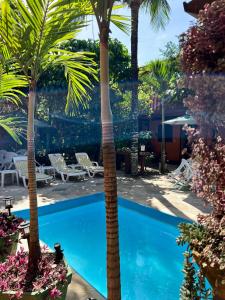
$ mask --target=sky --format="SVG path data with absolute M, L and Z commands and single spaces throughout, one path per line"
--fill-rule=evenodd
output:
M 143 9 L 140 11 L 139 18 L 139 30 L 138 61 L 140 66 L 143 65 L 153 59 L 160 58 L 160 49 L 163 49 L 166 43 L 170 41 L 178 42 L 178 36 L 182 33 L 187 30 L 190 25 L 194 22 L 194 18 L 184 12 L 183 5 L 183 0 L 168 0 L 171 8 L 170 20 L 165 29 L 166 30 L 154 31 L 151 26 L 148 13 Z M 97 25 L 93 16 L 93 22 L 91 22 L 91 25 L 84 29 L 82 31 L 78 36 L 79 39 L 98 39 L 98 32 Z M 127 35 L 116 28 L 112 24 L 112 32 L 111 37 L 116 38 L 124 44 L 125 44 L 130 53 L 130 35 Z M 120 10 L 119 14 L 129 16 L 131 11 L 127 8 L 124 8 Z

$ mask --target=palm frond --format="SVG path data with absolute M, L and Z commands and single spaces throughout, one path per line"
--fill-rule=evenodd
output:
M 154 75 L 155 78 L 164 78 L 166 79 L 169 75 L 170 70 L 169 69 L 166 60 L 156 60 L 152 61 L 145 66 L 140 69 L 140 75 L 144 75 L 148 74 L 150 75 Z
M 2 15 L 1 13 L 0 31 L 0 35 L 3 40 L 14 57 L 16 57 L 21 66 L 27 66 L 22 70 L 29 72 L 28 70 L 35 67 L 35 73 L 37 76 L 41 71 L 41 65 L 42 57 L 48 53 L 50 48 L 55 46 L 61 42 L 72 38 L 77 34 L 78 30 L 85 26 L 84 17 L 87 8 L 83 5 L 81 1 L 43 0 L 19 0 L 13 2 L 14 8 L 11 8 L 8 0 L 2 0 L 1 5 Z
M 165 27 L 169 20 L 170 10 L 171 10 L 170 7 L 169 2 L 166 0 L 144 0 L 142 6 L 150 13 L 150 17 L 151 23 L 156 30 L 161 28 L 165 28 Z
M 92 86 L 92 79 L 98 80 L 97 76 L 97 72 L 96 65 L 93 60 L 93 53 L 87 52 L 78 52 L 74 53 L 66 50 L 58 49 L 52 49 L 51 59 L 54 65 L 60 65 L 64 67 L 65 71 L 65 75 L 68 81 L 68 91 L 66 108 L 66 112 L 72 114 L 76 109 L 81 102 L 85 107 L 89 98 L 88 91 Z M 48 64 L 49 63 L 50 59 L 47 59 Z
M 20 97 L 25 95 L 21 89 L 19 88 L 25 88 L 28 84 L 27 80 L 25 76 L 19 75 L 14 71 L 5 72 L 2 65 L 0 63 L 0 99 L 6 101 L 6 102 L 10 102 L 18 105 L 20 101 Z
M 115 11 L 124 7 L 124 5 L 114 5 L 112 10 L 113 12 L 111 16 L 111 22 L 118 28 L 122 31 L 126 33 L 127 34 L 129 34 L 130 30 L 130 26 L 128 22 L 130 21 L 130 17 L 125 16 L 113 13 L 115 12 Z
M 0 17 L 0 36 L 26 76 L 31 76 L 33 80 L 37 82 L 41 74 L 47 67 L 55 65 L 62 65 L 65 69 L 65 74 L 68 80 L 68 93 L 66 109 L 72 107 L 87 96 L 87 89 L 91 87 L 91 76 L 95 77 L 94 60 L 84 53 L 76 55 L 75 53 L 66 53 L 60 50 L 60 44 L 75 37 L 80 30 L 86 25 L 85 16 L 90 14 L 91 8 L 90 2 L 76 0 L 23 0 L 13 1 L 14 8 L 12 10 L 8 0 L 2 0 L 2 17 Z M 73 105 L 68 105 L 70 101 Z
M 26 96 L 21 89 L 25 88 L 28 84 L 27 78 L 25 76 L 18 74 L 19 69 L 17 64 L 13 63 L 13 61 L 7 48 L 3 43 L 0 43 L 0 107 L 2 108 L 5 103 L 12 103 L 17 105 L 21 102 L 20 98 Z M 0 125 L 17 143 L 21 143 L 21 137 L 23 136 L 24 130 L 23 126 L 21 127 L 22 123 L 24 125 L 23 119 L 18 118 L 4 117 L 0 115 Z
M 26 134 L 25 127 L 26 123 L 24 120 L 24 119 L 16 117 L 15 118 L 11 117 L 5 118 L 1 116 L 0 117 L 0 125 L 14 140 L 16 142 L 19 144 L 22 144 L 21 140 L 25 138 L 25 132 Z

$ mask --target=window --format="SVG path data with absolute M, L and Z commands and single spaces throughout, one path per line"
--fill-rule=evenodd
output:
M 167 142 L 172 143 L 173 141 L 173 127 L 171 125 L 165 124 L 165 142 Z M 158 128 L 158 141 L 161 142 L 162 140 L 162 125 L 159 125 Z

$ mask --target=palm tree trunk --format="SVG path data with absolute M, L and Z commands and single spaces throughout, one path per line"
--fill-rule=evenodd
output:
M 101 111 L 102 133 L 103 160 L 104 166 L 104 183 L 106 207 L 106 224 L 107 246 L 107 289 L 108 293 L 107 300 L 121 300 L 120 272 L 119 238 L 118 221 L 118 210 L 117 189 L 116 166 L 116 160 L 114 140 L 112 116 L 109 95 L 109 69 L 108 46 L 108 33 L 109 29 L 108 26 L 102 26 L 100 34 L 100 70 L 101 92 Z
M 165 134 L 165 123 L 164 125 L 165 117 L 165 110 L 164 103 L 165 99 L 161 99 L 161 124 L 162 128 L 161 129 L 161 156 L 160 169 L 160 173 L 163 174 L 166 172 L 166 151 Z
M 131 9 L 131 60 L 132 82 L 132 90 L 131 109 L 133 128 L 131 144 L 131 171 L 132 175 L 137 175 L 138 171 L 138 27 L 139 17 L 140 1 L 133 0 L 130 5 Z
M 30 226 L 29 249 L 29 273 L 34 274 L 37 268 L 38 259 L 40 258 L 40 249 L 38 227 L 38 221 L 37 200 L 37 196 L 36 173 L 35 154 L 34 131 L 34 116 L 36 93 L 36 82 L 32 79 L 29 92 L 28 103 L 28 125 L 27 136 L 28 158 L 28 187 L 30 210 Z

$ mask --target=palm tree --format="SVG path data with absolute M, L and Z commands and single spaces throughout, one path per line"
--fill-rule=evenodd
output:
M 117 188 L 116 165 L 116 160 L 113 127 L 113 122 L 109 94 L 109 61 L 108 44 L 110 29 L 110 23 L 111 21 L 121 29 L 125 30 L 124 24 L 120 21 L 124 19 L 117 15 L 112 15 L 114 0 L 90 0 L 99 29 L 100 45 L 100 74 L 101 96 L 101 113 L 102 135 L 102 145 L 104 169 L 104 185 L 106 209 L 106 226 L 107 248 L 107 289 L 108 293 L 107 298 L 109 300 L 121 300 L 120 269 L 119 240 L 118 219 L 118 209 Z
M 155 60 L 144 66 L 140 71 L 140 76 L 147 75 L 151 77 L 151 84 L 153 91 L 157 96 L 161 98 L 162 118 L 162 127 L 161 150 L 161 158 L 160 171 L 162 174 L 165 173 L 166 169 L 165 165 L 166 161 L 165 137 L 165 126 L 164 122 L 165 116 L 164 106 L 165 100 L 169 99 L 170 88 L 170 84 L 174 75 L 174 67 L 173 62 L 172 62 L 168 60 Z
M 70 0 L 10 0 L 1 0 L 1 6 L 0 29 L 0 42 L 4 43 L 15 62 L 20 68 L 26 78 L 29 85 L 28 104 L 28 120 L 27 137 L 28 159 L 28 170 L 30 214 L 30 230 L 29 253 L 29 273 L 33 280 L 41 253 L 40 252 L 38 222 L 37 199 L 37 192 L 35 168 L 34 118 L 37 84 L 42 72 L 51 66 L 59 65 L 64 67 L 65 71 L 65 75 L 68 80 L 68 92 L 66 110 L 70 111 L 76 104 L 87 96 L 87 92 L 85 87 L 91 87 L 90 75 L 95 74 L 92 58 L 86 56 L 85 53 L 74 53 L 60 49 L 60 44 L 65 41 L 74 38 L 79 29 L 84 26 L 83 16 L 86 12 L 86 7 L 78 0 L 74 0 L 72 6 Z
M 142 8 L 149 12 L 150 16 L 150 20 L 155 29 L 163 28 L 167 22 L 169 18 L 170 7 L 167 0 L 124 0 L 122 1 L 128 4 L 131 10 L 131 67 L 132 79 L 131 83 L 132 85 L 131 90 L 132 94 L 131 103 L 131 112 L 133 123 L 132 145 L 131 148 L 131 171 L 132 175 L 137 175 L 138 171 L 138 123 L 137 119 L 138 115 L 138 36 L 139 14 L 140 8 Z

